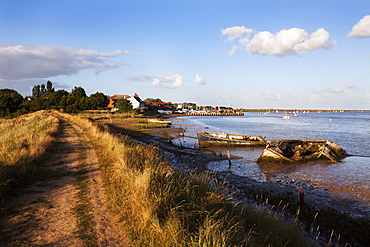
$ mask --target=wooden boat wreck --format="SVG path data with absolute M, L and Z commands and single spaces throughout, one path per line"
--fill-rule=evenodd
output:
M 329 140 L 278 140 L 272 140 L 267 143 L 266 147 L 261 155 L 257 161 L 258 162 L 265 162 L 288 163 L 292 163 L 296 162 L 299 163 L 308 161 L 323 160 L 332 162 L 336 162 L 349 155 L 342 148 L 333 142 Z
M 261 136 L 248 136 L 244 135 L 226 134 L 221 133 L 205 132 L 198 132 L 197 135 L 200 147 L 215 146 L 234 146 L 232 145 L 239 146 L 261 146 L 266 145 L 266 140 Z

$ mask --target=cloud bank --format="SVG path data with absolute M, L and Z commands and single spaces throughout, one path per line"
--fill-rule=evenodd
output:
M 0 44 L 0 80 L 14 80 L 38 78 L 46 78 L 61 75 L 69 75 L 76 74 L 82 70 L 91 69 L 95 70 L 97 73 L 114 68 L 123 66 L 123 64 L 117 63 L 106 58 L 118 57 L 124 55 L 141 55 L 143 54 L 126 51 L 118 50 L 112 53 L 105 53 L 86 49 L 71 47 L 64 47 L 48 45 L 33 46 Z
M 370 15 L 366 15 L 368 16 L 363 17 L 360 21 L 353 26 L 351 32 L 350 31 L 347 35 L 347 37 L 370 37 Z
M 308 34 L 304 29 L 296 28 L 286 29 L 279 31 L 275 34 L 273 34 L 267 31 L 263 31 L 257 32 L 244 26 L 236 26 L 234 27 L 228 28 L 221 30 L 222 34 L 227 36 L 228 41 L 233 42 L 236 38 L 238 41 L 238 45 L 234 45 L 228 53 L 229 56 L 235 55 L 243 48 L 250 53 L 256 54 L 282 56 L 289 55 L 302 55 L 306 52 L 324 48 L 328 49 L 334 47 L 334 42 L 330 39 L 330 35 L 324 28 L 320 28 L 311 34 Z
M 183 76 L 182 76 L 178 74 L 175 74 L 171 76 L 145 76 L 147 75 L 135 76 L 127 78 L 125 79 L 129 80 L 138 81 L 151 82 L 151 86 L 154 87 L 160 87 L 174 89 L 183 86 Z

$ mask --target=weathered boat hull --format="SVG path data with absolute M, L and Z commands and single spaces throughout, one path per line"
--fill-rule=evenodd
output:
M 198 132 L 197 135 L 200 147 L 217 146 L 262 146 L 266 145 L 266 140 L 261 136 L 248 136 L 242 135 L 226 134 L 207 132 Z
M 333 142 L 329 140 L 270 140 L 267 145 L 257 162 L 265 162 L 288 163 L 298 163 L 310 161 L 320 160 L 324 160 L 332 162 L 337 162 L 349 155 L 342 148 Z

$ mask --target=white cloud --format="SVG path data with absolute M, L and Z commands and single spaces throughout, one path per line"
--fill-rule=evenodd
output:
M 203 79 L 200 75 L 196 75 L 195 79 L 194 79 L 193 83 L 201 85 L 204 85 L 205 83 Z
M 47 45 L 33 46 L 0 44 L 0 79 L 13 80 L 36 78 L 46 78 L 61 75 L 69 75 L 76 74 L 82 70 L 93 69 L 98 73 L 110 69 L 119 67 L 123 65 L 104 58 L 118 57 L 124 55 L 141 55 L 143 54 L 126 51 L 118 50 L 112 53 L 103 53 L 95 50 L 91 50 L 73 47 L 66 47 Z
M 261 31 L 253 35 L 252 35 L 252 29 L 247 29 L 244 27 L 233 27 L 237 29 L 229 28 L 222 30 L 222 34 L 228 36 L 228 40 L 232 41 L 238 37 L 239 46 L 234 45 L 227 55 L 235 55 L 241 47 L 245 47 L 246 51 L 257 54 L 282 56 L 290 54 L 301 55 L 308 51 L 312 51 L 321 48 L 330 48 L 334 46 L 334 42 L 330 40 L 330 34 L 323 28 L 318 29 L 310 35 L 303 29 L 297 28 L 286 29 L 279 31 L 275 34 L 273 34 L 267 31 Z
M 229 97 L 223 92 L 221 91 L 209 91 L 211 92 L 206 93 L 214 99 L 221 99 L 228 100 Z
M 130 80 L 138 81 L 151 82 L 151 87 L 161 87 L 174 89 L 183 86 L 183 76 L 182 76 L 178 74 L 175 74 L 171 76 L 149 76 L 143 75 L 139 76 L 135 76 L 127 78 L 125 79 Z
M 283 99 L 281 94 L 279 93 L 275 93 L 270 90 L 266 90 L 268 91 L 263 92 L 261 96 L 262 99 L 267 100 L 281 100 Z
M 234 27 L 223 29 L 221 31 L 223 35 L 227 35 L 229 41 L 232 41 L 237 38 L 247 36 L 245 37 L 249 37 L 249 35 L 254 31 L 251 29 L 249 29 L 244 26 L 234 26 Z
M 237 55 L 242 48 L 242 46 L 238 45 L 233 45 L 233 46 L 229 52 L 228 53 L 227 52 L 228 56 L 232 56 Z
M 366 15 L 368 16 L 363 17 L 360 21 L 353 26 L 351 32 L 350 31 L 347 35 L 347 37 L 370 37 L 370 15 Z
M 356 89 L 356 86 L 352 83 L 346 83 L 345 87 L 348 89 Z
M 320 92 L 314 91 L 314 93 L 313 91 L 309 97 L 309 99 L 314 101 L 321 100 L 323 99 L 322 94 Z
M 332 86 L 328 89 L 323 90 L 324 92 L 331 93 L 340 93 L 344 92 L 344 88 L 341 86 Z

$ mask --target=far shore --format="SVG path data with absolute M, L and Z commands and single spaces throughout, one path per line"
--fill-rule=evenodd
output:
M 303 109 L 283 108 L 279 109 L 271 108 L 260 108 L 256 109 L 233 109 L 233 111 L 242 112 L 290 112 L 298 111 L 299 112 L 370 112 L 370 108 L 369 110 L 358 110 L 354 109 L 350 110 L 336 109 Z M 165 118 L 172 117 L 176 117 L 187 116 L 187 114 L 183 113 L 172 113 L 168 114 L 159 114 L 163 117 L 167 117 Z

